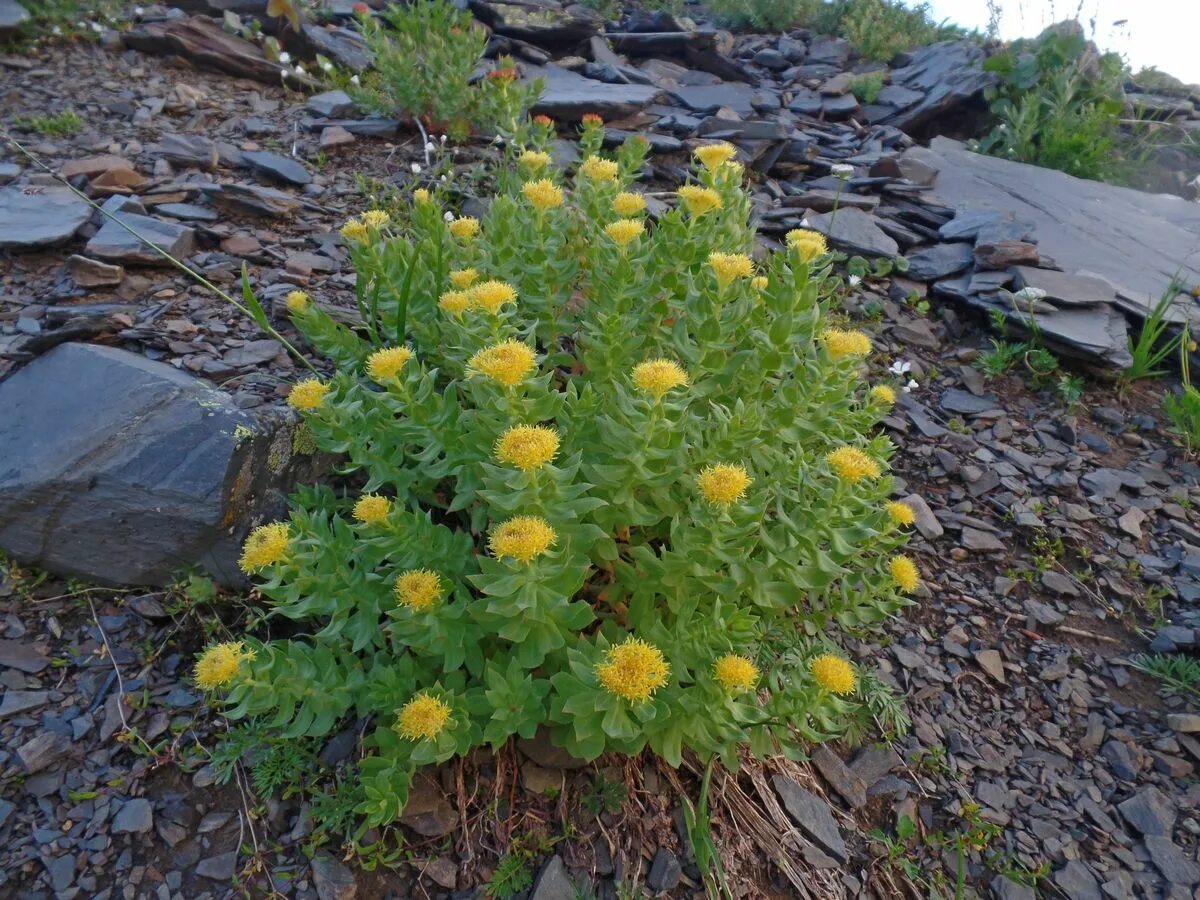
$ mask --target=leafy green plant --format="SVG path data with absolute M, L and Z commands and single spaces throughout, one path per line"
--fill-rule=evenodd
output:
M 903 4 L 895 0 L 835 0 L 821 11 L 824 17 L 837 17 L 837 27 L 829 31 L 845 38 L 862 58 L 887 62 L 901 52 L 950 38 L 966 37 L 969 33 L 945 22 L 939 23 L 933 21 L 928 3 Z
M 990 378 L 998 377 L 1007 373 L 1023 358 L 1028 348 L 1026 344 L 1019 342 L 1009 342 L 995 338 L 991 339 L 992 349 L 981 354 L 979 358 L 979 366 L 986 376 Z
M 868 838 L 881 846 L 885 860 L 889 866 L 899 871 L 912 882 L 923 883 L 921 865 L 913 856 L 910 844 L 917 831 L 915 821 L 909 815 L 902 815 L 897 822 L 894 836 L 877 827 L 868 832 Z
M 1185 655 L 1150 654 L 1137 657 L 1133 662 L 1133 667 L 1153 677 L 1161 683 L 1166 692 L 1190 696 L 1193 700 L 1200 699 L 1200 659 Z
M 1183 286 L 1177 277 L 1172 279 L 1144 321 L 1136 341 L 1131 336 L 1128 340 L 1129 351 L 1133 359 L 1132 364 L 1121 373 L 1122 380 L 1128 383 L 1142 378 L 1161 376 L 1167 370 L 1159 368 L 1168 356 L 1179 349 L 1183 336 L 1182 332 L 1175 338 L 1163 340 L 1171 324 L 1169 314 L 1177 296 L 1183 291 Z
M 877 100 L 884 83 L 884 73 L 880 71 L 872 71 L 855 76 L 850 83 L 850 91 L 862 104 L 872 104 Z
M 1055 384 L 1056 393 L 1063 402 L 1069 411 L 1073 412 L 1077 407 L 1082 397 L 1084 385 L 1084 378 L 1079 375 L 1060 374 Z
M 534 878 L 534 870 L 532 862 L 525 854 L 509 852 L 502 857 L 493 874 L 486 884 L 484 889 L 487 896 L 496 900 L 510 900 L 532 886 Z
M 293 741 L 285 741 L 270 745 L 258 753 L 252 771 L 252 778 L 255 789 L 261 796 L 273 796 L 285 785 L 301 783 L 301 777 L 311 766 L 311 758 Z
M 76 134 L 82 129 L 84 122 L 83 118 L 71 108 L 56 114 L 50 114 L 28 117 L 15 117 L 13 123 L 15 127 L 30 130 L 40 135 L 48 137 L 66 137 Z
M 1164 412 L 1171 424 L 1172 429 L 1183 439 L 1188 451 L 1194 453 L 1200 446 L 1200 391 L 1194 387 L 1190 378 L 1190 365 L 1189 352 L 1193 345 L 1189 330 L 1185 329 L 1180 338 L 1179 347 L 1180 367 L 1182 378 L 1178 393 L 1168 392 L 1164 394 L 1162 402 Z
M 210 647 L 197 662 L 197 684 L 222 693 L 228 717 L 254 719 L 279 740 L 328 734 L 348 718 L 365 719 L 361 812 L 373 826 L 395 821 L 416 769 L 545 729 L 555 744 L 585 759 L 651 750 L 676 767 L 685 748 L 734 766 L 742 753 L 803 755 L 805 743 L 841 735 L 862 703 L 857 670 L 836 650 L 841 629 L 867 630 L 894 614 L 921 583 L 916 563 L 900 553 L 911 512 L 887 501 L 888 438 L 868 436 L 896 399 L 890 385 L 866 385 L 858 375 L 871 338 L 828 325 L 828 306 L 842 289 L 821 235 L 796 231 L 785 250 L 755 264 L 749 199 L 730 145 L 701 146 L 694 182 L 679 189 L 679 207 L 648 222 L 643 198 L 628 190 L 649 152 L 645 141 L 626 141 L 614 159 L 600 156 L 603 126 L 591 120 L 581 137 L 583 163 L 565 185 L 555 181 L 543 146 L 516 153 L 483 220 L 447 215 L 438 195 L 419 191 L 402 219 L 374 209 L 342 228 L 357 276 L 360 328 L 350 329 L 298 291 L 287 299 L 293 322 L 338 368 L 334 378 L 300 381 L 288 396 L 320 449 L 344 456 L 339 470 L 358 479 L 362 492 L 346 498 L 327 486 L 299 490 L 288 521 L 263 525 L 247 541 L 241 565 L 256 576 L 272 617 L 298 622 L 301 636 L 262 642 L 251 637 Z
M 587 791 L 581 798 L 581 802 L 584 808 L 594 815 L 598 815 L 603 812 L 614 814 L 619 812 L 627 797 L 627 790 L 624 784 L 619 781 L 609 779 L 602 774 L 598 774 Z
M 467 137 L 473 129 L 512 134 L 541 91 L 541 82 L 520 85 L 513 62 L 505 58 L 483 78 L 472 80 L 488 39 L 485 30 L 475 27 L 470 14 L 443 0 L 417 0 L 409 4 L 389 4 L 379 13 L 382 23 L 369 11 L 358 16 L 363 36 L 374 57 L 373 68 L 360 76 L 336 78 L 364 108 L 383 114 L 407 113 L 421 120 L 430 130 L 446 133 L 458 141 Z

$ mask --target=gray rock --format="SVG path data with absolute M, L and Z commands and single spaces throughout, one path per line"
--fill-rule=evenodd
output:
M 477 17 L 490 26 L 496 33 L 546 47 L 563 47 L 576 45 L 603 30 L 603 18 L 593 10 L 578 3 L 565 7 L 554 0 L 524 0 L 520 3 L 512 3 L 501 0 L 470 0 L 470 7 Z
M 922 496 L 914 493 L 902 498 L 901 502 L 913 509 L 916 516 L 914 526 L 921 535 L 927 539 L 932 540 L 942 536 L 944 529 L 934 513 Z
M 554 855 L 546 862 L 538 876 L 530 896 L 530 900 L 575 900 L 579 895 L 575 886 L 567 874 L 565 865 L 561 857 Z
M 1045 292 L 1046 300 L 1055 304 L 1090 305 L 1112 304 L 1116 299 L 1116 289 L 1103 278 L 1094 275 L 1074 274 L 1026 266 L 1015 266 L 1011 269 L 1015 277 L 1016 289 L 1029 288 Z
M 517 748 L 527 757 L 539 766 L 548 769 L 566 769 L 570 770 L 584 768 L 590 764 L 585 760 L 574 756 L 567 751 L 553 744 L 546 729 L 539 729 L 532 738 L 517 737 Z
M 999 652 L 994 649 L 986 649 L 974 653 L 974 659 L 983 671 L 1000 684 L 1006 684 L 1006 676 L 1002 659 Z
M 1178 812 L 1173 803 L 1154 786 L 1147 786 L 1142 788 L 1133 796 L 1118 804 L 1117 808 L 1124 819 L 1141 834 L 1147 836 L 1153 835 L 1171 837 Z
M 818 844 L 820 848 L 844 862 L 848 859 L 848 850 L 830 810 L 825 802 L 803 788 L 788 776 L 778 774 L 772 777 L 772 784 L 789 815 L 803 833 Z
M 357 894 L 357 886 L 353 872 L 343 864 L 327 854 L 320 854 L 312 860 L 312 875 L 315 889 L 319 900 L 354 900 Z
M 0 188 L 0 249 L 29 250 L 61 243 L 69 239 L 92 217 L 91 206 L 68 188 L 55 185 L 11 185 Z
M 149 800 L 144 798 L 136 798 L 126 802 L 117 813 L 112 822 L 111 830 L 115 833 L 132 833 L 139 834 L 149 832 L 153 826 L 153 809 Z
M 982 71 L 984 53 L 981 47 L 971 41 L 945 41 L 921 48 L 913 53 L 908 65 L 891 71 L 891 87 L 905 89 L 921 96 L 920 102 L 906 106 L 880 121 L 906 132 L 917 132 L 937 118 L 950 114 L 979 97 L 987 87 L 997 82 L 996 75 Z
M 626 117 L 654 102 L 661 96 L 661 90 L 655 86 L 628 84 L 608 84 L 583 77 L 558 66 L 549 65 L 539 69 L 532 66 L 526 67 L 527 77 L 542 77 L 546 79 L 543 92 L 530 111 L 534 114 L 543 114 L 555 119 L 570 122 L 579 121 L 585 114 L 595 113 L 607 121 Z
M 167 216 L 172 218 L 191 221 L 214 222 L 218 220 L 219 216 L 216 211 L 208 207 L 187 203 L 168 203 L 155 206 L 155 211 L 161 215 Z
M 29 13 L 23 5 L 13 0 L 0 0 L 0 36 L 6 37 L 12 34 L 29 20 Z
M 899 252 L 899 244 L 880 229 L 874 218 L 864 211 L 852 208 L 847 208 L 828 213 L 808 217 L 808 227 L 824 235 L 836 246 L 851 253 L 875 257 L 895 257 Z
M 50 878 L 51 884 L 55 892 L 61 894 L 67 891 L 75 880 L 75 859 L 73 855 L 67 854 L 62 856 L 51 858 L 43 858 L 43 863 Z M 0 0 L 0 15 L 2 15 L 3 0 Z M 4 30 L 0 28 L 0 35 Z
M 1069 577 L 1055 570 L 1047 570 L 1042 573 L 1040 580 L 1043 587 L 1055 594 L 1061 596 L 1078 596 L 1079 590 L 1075 582 Z
M 0 408 L 5 409 L 6 427 L 0 431 L 0 546 L 11 555 L 51 571 L 110 584 L 167 584 L 181 568 L 197 564 L 224 583 L 241 583 L 237 565 L 242 539 L 250 524 L 283 517 L 287 494 L 298 480 L 314 480 L 320 468 L 320 458 L 293 453 L 294 426 L 291 417 L 269 411 L 259 415 L 238 409 L 230 397 L 171 367 L 122 350 L 93 345 L 64 344 L 39 357 L 0 384 Z
M 1167 881 L 1174 885 L 1181 885 L 1189 888 L 1200 882 L 1200 866 L 1167 837 L 1155 835 L 1147 835 L 1144 841 L 1152 861 Z
M 356 102 L 343 90 L 332 90 L 310 97 L 305 104 L 306 109 L 315 114 L 328 118 L 340 118 L 353 115 L 356 110 Z
M 43 706 L 49 701 L 49 691 L 6 690 L 0 702 L 0 719 Z
M 237 849 L 200 860 L 195 869 L 197 875 L 216 881 L 228 881 L 233 878 L 237 868 L 238 853 Z
M 910 266 L 905 276 L 918 281 L 934 281 L 963 271 L 970 267 L 974 261 L 972 247 L 966 243 L 956 242 L 939 244 L 904 254 Z
M 1196 733 L 1200 732 L 1200 715 L 1187 713 L 1182 713 L 1178 714 L 1168 714 L 1166 718 L 1167 726 L 1174 731 L 1178 733 Z
M 1079 860 L 1071 860 L 1064 867 L 1053 874 L 1051 879 L 1064 895 L 1072 900 L 1103 900 L 1098 879 L 1089 867 Z
M 949 388 L 943 394 L 940 401 L 941 408 L 948 412 L 970 415 L 976 415 L 1001 409 L 1003 405 L 994 393 L 985 393 L 979 396 L 958 388 Z
M 170 265 L 169 261 L 146 243 L 152 243 L 179 261 L 190 255 L 195 250 L 195 231 L 189 227 L 133 213 L 118 212 L 112 214 L 117 221 L 106 219 L 100 230 L 86 245 L 85 252 L 93 256 L 124 263 L 138 263 L 150 265 Z
M 1037 893 L 1033 888 L 1011 880 L 1003 875 L 996 875 L 989 884 L 994 899 L 999 900 L 1037 900 Z
M 1108 741 L 1101 747 L 1100 754 L 1107 761 L 1114 775 L 1125 781 L 1133 782 L 1137 780 L 1140 768 L 1127 745 L 1119 740 L 1113 739 Z
M 1005 550 L 1006 546 L 996 535 L 988 531 L 967 526 L 963 526 L 962 531 L 962 541 L 965 548 L 974 552 L 996 552 Z
M 26 774 L 32 775 L 56 763 L 71 751 L 71 740 L 57 731 L 42 731 L 16 749 L 16 756 Z
M 43 649 L 27 640 L 0 640 L 0 666 L 12 668 L 30 674 L 35 674 L 43 670 L 51 662 Z
M 343 68 L 358 73 L 370 68 L 375 60 L 361 33 L 356 29 L 345 27 L 335 27 L 313 23 L 303 23 L 301 29 L 304 39 L 310 45 L 312 54 L 320 54 L 329 58 Z
M 880 744 L 863 749 L 850 764 L 850 769 L 869 789 L 886 776 L 902 766 L 903 762 L 897 752 L 890 745 Z
M 294 159 L 268 151 L 245 151 L 242 158 L 248 167 L 277 181 L 303 186 L 312 182 L 312 176 L 303 165 Z
M 682 876 L 682 868 L 679 861 L 673 852 L 665 847 L 659 847 L 653 859 L 651 867 L 647 877 L 647 886 L 656 893 L 660 892 L 673 891 L 680 883 Z
M 160 156 L 169 162 L 188 167 L 197 167 L 207 169 L 215 169 L 219 159 L 219 152 L 217 146 L 211 139 L 196 134 L 163 134 L 157 148 Z
M 857 809 L 865 805 L 867 800 L 866 785 L 860 777 L 853 771 L 831 750 L 825 744 L 818 744 L 811 753 L 811 760 L 824 779 L 852 808 Z
M 214 204 L 235 213 L 271 217 L 287 216 L 301 207 L 302 201 L 289 193 L 272 188 L 248 184 L 204 184 L 199 186 Z
M 75 284 L 81 287 L 89 287 L 112 286 L 120 284 L 125 274 L 122 266 L 109 264 L 94 260 L 78 254 L 74 254 L 67 259 L 66 268 Z

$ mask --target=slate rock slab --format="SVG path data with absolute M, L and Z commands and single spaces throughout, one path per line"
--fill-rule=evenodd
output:
M 573 900 L 578 894 L 573 883 L 567 873 L 565 865 L 559 856 L 555 855 L 551 857 L 543 867 L 539 875 L 530 896 L 530 900 Z
M 881 121 L 907 132 L 917 132 L 935 120 L 981 97 L 985 88 L 996 83 L 996 75 L 983 71 L 982 64 L 985 54 L 981 47 L 971 41 L 944 41 L 924 47 L 914 52 L 908 65 L 891 72 L 892 96 L 900 96 L 894 88 L 903 88 L 923 96 L 919 103 L 911 104 Z
M 873 216 L 857 208 L 842 208 L 834 212 L 808 217 L 808 227 L 823 234 L 835 245 L 849 252 L 875 257 L 895 257 L 899 252 L 898 243 L 880 229 Z
M 528 65 L 525 72 L 529 78 L 544 77 L 545 81 L 543 92 L 532 108 L 532 113 L 548 115 L 553 119 L 572 122 L 579 121 L 587 113 L 595 113 L 607 121 L 626 117 L 654 102 L 661 96 L 661 90 L 654 86 L 631 84 L 610 84 L 590 79 L 553 65 L 540 68 Z
M 787 812 L 800 829 L 821 848 L 844 862 L 848 859 L 848 851 L 844 840 L 828 806 L 824 801 L 806 790 L 789 777 L 778 773 L 772 779 L 772 784 Z
M 92 211 L 89 205 L 65 187 L 25 185 L 0 187 L 0 249 L 29 250 L 59 244 L 69 239 L 90 219 Z
M 195 231 L 190 227 L 134 213 L 121 212 L 113 214 L 118 221 L 106 219 L 100 230 L 86 245 L 85 252 L 91 256 L 123 263 L 138 263 L 148 265 L 170 265 L 169 261 L 137 236 L 144 238 L 177 259 L 181 259 L 191 255 L 195 248 Z M 136 235 L 126 229 L 136 231 Z
M 293 451 L 294 427 L 291 416 L 267 411 L 261 414 L 240 410 L 227 395 L 171 367 L 119 349 L 68 342 L 39 357 L 0 384 L 0 524 L 0 548 L 16 558 L 57 573 L 109 584 L 165 585 L 179 570 L 195 563 L 225 584 L 242 583 L 236 564 L 249 525 L 282 517 L 287 494 L 297 482 L 314 480 L 324 460 Z
M 312 176 L 304 166 L 297 160 L 268 151 L 248 151 L 243 153 L 244 162 L 250 168 L 275 180 L 302 186 L 312 182 Z
M 13 0 L 0 0 L 0 35 L 6 36 L 22 26 L 29 18 L 29 14 L 25 7 Z
M 562 47 L 577 44 L 600 32 L 604 23 L 602 17 L 592 9 L 582 5 L 563 6 L 553 0 L 521 0 L 517 2 L 496 2 L 492 0 L 471 0 L 470 7 L 477 17 L 490 26 L 498 34 L 515 38 L 546 47 Z
M 909 264 L 906 276 L 917 281 L 931 282 L 964 271 L 974 263 L 973 248 L 967 244 L 957 242 L 940 244 L 906 253 Z
M 353 900 L 357 895 L 357 885 L 353 873 L 343 864 L 327 854 L 321 854 L 313 859 L 312 866 L 313 881 L 319 900 Z

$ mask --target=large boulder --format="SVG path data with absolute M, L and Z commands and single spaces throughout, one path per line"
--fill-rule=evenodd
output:
M 189 566 L 199 566 L 225 585 L 241 583 L 237 562 L 245 534 L 252 525 L 284 517 L 287 495 L 296 483 L 315 479 L 323 461 L 305 448 L 304 433 L 287 412 L 257 414 L 237 408 L 229 396 L 169 366 L 119 349 L 69 342 L 39 357 L 0 384 L 0 549 L 14 557 L 56 573 L 108 584 L 163 585 Z

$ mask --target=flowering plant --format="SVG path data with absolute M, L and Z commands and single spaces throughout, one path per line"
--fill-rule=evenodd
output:
M 588 123 L 582 136 L 583 162 L 568 182 L 537 146 L 511 157 L 512 171 L 481 221 L 446 216 L 437 197 L 419 192 L 403 221 L 382 211 L 367 213 L 344 230 L 357 271 L 363 328 L 353 331 L 300 292 L 288 298 L 293 321 L 338 367 L 336 376 L 297 383 L 290 396 L 320 449 L 340 454 L 362 490 L 344 498 L 325 486 L 299 492 L 289 522 L 264 525 L 250 536 L 242 562 L 276 616 L 296 622 L 302 636 L 210 647 L 197 671 L 201 686 L 222 690 L 231 717 L 257 717 L 289 736 L 326 734 L 350 714 L 367 722 L 361 811 L 376 825 L 397 817 L 415 768 L 547 728 L 553 742 L 582 757 L 651 749 L 676 766 L 685 748 L 735 767 L 739 749 L 799 756 L 801 742 L 836 737 L 867 703 L 861 676 L 837 648 L 836 631 L 873 625 L 899 608 L 920 581 L 913 561 L 898 553 L 914 511 L 887 498 L 889 443 L 868 433 L 896 399 L 891 387 L 862 380 L 869 337 L 830 325 L 826 304 L 838 287 L 821 235 L 794 231 L 786 249 L 754 261 L 748 199 L 729 145 L 701 147 L 694 182 L 679 190 L 677 207 L 649 220 L 646 197 L 630 188 L 647 146 L 630 140 L 613 160 L 600 157 L 601 128 Z

